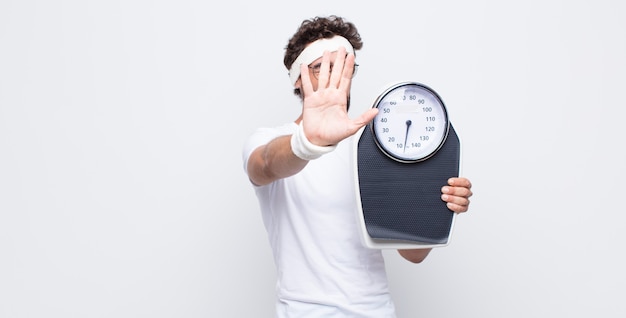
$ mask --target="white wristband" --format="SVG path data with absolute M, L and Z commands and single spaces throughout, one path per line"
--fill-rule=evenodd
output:
M 328 146 L 318 146 L 311 143 L 306 137 L 304 131 L 302 121 L 298 127 L 297 131 L 291 136 L 291 147 L 294 154 L 298 157 L 304 160 L 311 160 L 316 159 L 320 157 L 324 154 L 328 153 L 332 151 L 336 148 L 336 145 Z

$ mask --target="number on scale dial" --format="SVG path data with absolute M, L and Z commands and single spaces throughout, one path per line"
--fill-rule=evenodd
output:
M 395 160 L 407 163 L 423 161 L 433 156 L 441 147 L 445 141 L 449 128 L 449 122 L 446 107 L 435 91 L 424 85 L 412 82 L 406 82 L 392 86 L 379 96 L 374 105 L 379 111 L 372 124 L 373 133 L 378 146 L 386 155 Z

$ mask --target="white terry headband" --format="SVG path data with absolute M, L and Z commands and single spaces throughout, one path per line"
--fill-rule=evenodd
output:
M 300 64 L 309 64 L 323 55 L 324 51 L 335 52 L 341 47 L 345 47 L 347 53 L 354 53 L 354 49 L 348 40 L 341 36 L 337 35 L 331 38 L 325 38 L 319 39 L 313 42 L 306 47 L 297 58 L 291 66 L 289 74 L 292 85 L 294 85 L 300 76 Z

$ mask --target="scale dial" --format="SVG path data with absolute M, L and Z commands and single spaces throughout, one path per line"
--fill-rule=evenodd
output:
M 379 96 L 373 106 L 379 110 L 371 125 L 375 141 L 381 151 L 394 160 L 405 163 L 411 163 L 423 161 L 433 156 L 443 145 L 447 137 L 450 125 L 446 108 L 443 102 L 436 92 L 423 84 L 412 82 L 403 82 L 389 88 Z

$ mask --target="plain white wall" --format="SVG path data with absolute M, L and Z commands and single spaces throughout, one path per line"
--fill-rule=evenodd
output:
M 435 250 L 423 265 L 408 264 L 391 251 L 385 251 L 391 285 L 400 317 L 624 317 L 625 220 L 622 179 L 626 178 L 623 123 L 626 76 L 626 23 L 622 1 L 417 1 L 353 2 L 233 1 L 220 3 L 194 0 L 160 1 L 85 1 L 3 0 L 0 4 L 0 317 L 272 317 L 275 272 L 255 196 L 243 173 L 240 151 L 245 137 L 255 128 L 295 120 L 299 105 L 291 90 L 282 62 L 283 46 L 302 20 L 316 15 L 339 14 L 356 23 L 366 44 L 357 59 L 361 67 L 353 85 L 353 115 L 368 108 L 387 84 L 407 80 L 422 82 L 437 90 L 444 100 L 464 146 L 463 174 L 473 180 L 475 193 L 470 212 L 458 218 L 450 246 Z

